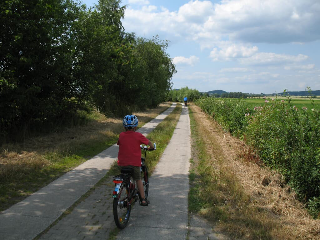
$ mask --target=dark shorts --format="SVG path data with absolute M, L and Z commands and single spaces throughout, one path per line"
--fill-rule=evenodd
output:
M 136 166 L 120 166 L 122 167 L 129 168 L 127 167 L 133 168 L 133 179 L 134 181 L 141 180 L 141 176 L 140 167 Z

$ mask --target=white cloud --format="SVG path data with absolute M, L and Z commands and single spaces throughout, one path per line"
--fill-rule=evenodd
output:
M 219 84 L 223 83 L 223 84 L 227 83 L 231 83 L 231 80 L 228 78 L 220 78 L 216 80 L 216 83 L 221 83 Z
M 171 40 L 175 37 L 182 37 L 182 34 L 184 34 L 184 31 L 176 31 L 178 28 L 177 13 L 164 9 L 159 10 L 156 6 L 150 5 L 144 5 L 141 9 L 137 10 L 130 7 L 130 6 L 126 9 L 125 13 L 125 17 L 123 21 L 123 25 L 127 32 L 135 32 L 139 36 L 147 37 L 151 37 L 155 35 L 161 35 L 161 38 L 169 39 Z
M 251 56 L 258 51 L 258 47 L 254 46 L 255 47 L 249 47 L 241 45 L 231 44 L 232 45 L 222 46 L 223 47 L 219 50 L 218 48 L 215 48 L 211 51 L 210 56 L 213 60 L 214 61 L 224 60 L 228 60 L 236 58 L 250 57 Z
M 239 72 L 237 73 L 242 72 L 246 72 L 253 71 L 247 68 L 224 68 L 219 71 L 223 73 L 229 72 L 230 73 Z
M 254 64 L 252 65 L 259 64 L 279 64 L 292 63 L 304 61 L 308 59 L 308 56 L 300 54 L 296 56 L 292 55 L 282 54 L 271 53 L 267 53 L 261 52 L 262 53 L 257 53 L 252 56 L 245 58 L 240 59 L 240 63 L 245 64 Z
M 319 29 L 320 23 L 320 0 L 285 0 L 281 1 L 277 0 L 223 0 L 219 3 L 214 4 L 210 1 L 191 1 L 180 7 L 178 11 L 170 11 L 164 8 L 159 9 L 154 7 L 150 8 L 133 9 L 129 5 L 125 13 L 125 18 L 123 22 L 126 29 L 137 33 L 137 35 L 146 34 L 151 36 L 156 34 L 163 35 L 169 34 L 198 42 L 204 47 L 214 48 L 216 40 L 228 39 L 234 41 L 253 43 L 263 42 L 268 43 L 281 43 L 306 42 L 315 41 L 320 39 L 320 33 Z M 132 0 L 129 2 L 142 3 L 147 4 L 149 1 L 141 0 Z M 143 28 L 140 27 L 143 22 Z
M 320 18 L 319 14 L 320 8 L 320 2 L 317 0 L 308 0 L 304 1 L 298 0 L 288 0 L 284 1 L 274 0 L 227 0 L 215 5 L 214 13 L 206 24 L 208 31 L 217 31 L 223 34 L 227 34 L 230 39 L 248 42 L 288 43 L 289 42 L 305 42 L 318 40 L 320 37 L 320 32 L 317 30 L 320 23 Z
M 213 4 L 209 1 L 190 1 L 190 2 L 180 7 L 180 8 L 178 12 L 178 16 L 182 18 L 185 22 L 195 22 L 200 24 L 205 22 L 209 16 L 213 14 Z
M 146 5 L 148 6 L 143 6 L 142 9 L 143 12 L 149 12 L 149 13 L 153 12 L 157 10 L 157 6 L 151 5 Z
M 195 56 L 191 56 L 188 58 L 186 58 L 182 56 L 178 56 L 173 59 L 173 63 L 177 65 L 183 64 L 186 65 L 194 66 L 199 60 L 199 58 Z
M 301 70 L 310 70 L 314 69 L 315 65 L 316 64 L 309 64 L 305 65 L 297 65 L 285 66 L 284 69 L 287 70 L 292 70 L 296 69 Z
M 150 3 L 148 0 L 128 0 L 128 3 L 131 4 L 135 4 L 146 5 Z
M 210 52 L 210 56 L 213 61 L 226 61 L 235 60 L 242 64 L 251 65 L 264 65 L 283 64 L 287 64 L 298 63 L 307 60 L 308 56 L 301 54 L 296 55 L 280 54 L 264 52 L 258 52 L 258 46 L 247 46 L 240 44 L 231 43 L 229 40 L 225 42 L 220 42 L 216 44 L 220 46 L 215 48 Z M 296 66 L 296 68 L 303 69 L 309 69 L 315 67 L 311 63 L 310 65 Z M 287 69 L 294 66 L 286 66 Z

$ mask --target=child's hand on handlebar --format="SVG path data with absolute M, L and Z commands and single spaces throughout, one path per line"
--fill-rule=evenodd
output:
M 151 151 L 156 150 L 156 143 L 154 143 L 153 146 L 153 148 L 150 146 L 149 145 L 147 150 Z
M 152 149 L 150 145 L 148 146 L 144 145 L 140 145 L 140 148 L 147 151 L 147 150 L 150 151 L 156 150 L 156 142 L 155 144 L 154 142 L 153 147 Z

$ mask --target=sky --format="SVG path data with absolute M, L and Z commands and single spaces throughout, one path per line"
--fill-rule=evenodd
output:
M 127 33 L 135 32 L 136 36 L 151 39 L 158 34 L 160 39 L 169 41 L 167 52 L 175 65 L 177 72 L 172 78 L 173 88 L 178 89 L 186 87 L 204 92 L 215 90 L 223 90 L 227 92 L 260 93 L 281 93 L 285 90 L 289 91 L 320 90 L 320 0 L 214 0 L 210 1 L 156 0 L 122 0 L 121 5 L 126 5 L 125 18 L 121 21 Z M 98 0 L 81 0 L 89 7 L 98 4 Z

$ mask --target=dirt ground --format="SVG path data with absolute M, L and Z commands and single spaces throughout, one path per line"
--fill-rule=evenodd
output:
M 281 175 L 271 170 L 263 165 L 256 156 L 254 156 L 248 147 L 244 142 L 232 136 L 226 132 L 197 106 L 192 105 L 191 108 L 194 113 L 194 117 L 197 123 L 202 125 L 202 134 L 206 134 L 206 139 L 215 138 L 214 143 L 220 145 L 221 153 L 225 159 L 224 165 L 228 167 L 229 171 L 234 174 L 238 182 L 242 185 L 245 192 L 251 199 L 250 204 L 254 204 L 254 207 L 262 209 L 264 213 L 267 213 L 273 223 L 281 226 L 282 234 L 274 233 L 275 239 L 279 239 L 275 236 L 282 236 L 281 239 L 320 239 L 320 220 L 315 220 L 311 218 L 303 204 L 296 199 L 296 195 L 288 185 L 284 181 Z M 207 142 L 208 146 L 208 151 L 210 151 L 210 142 Z

